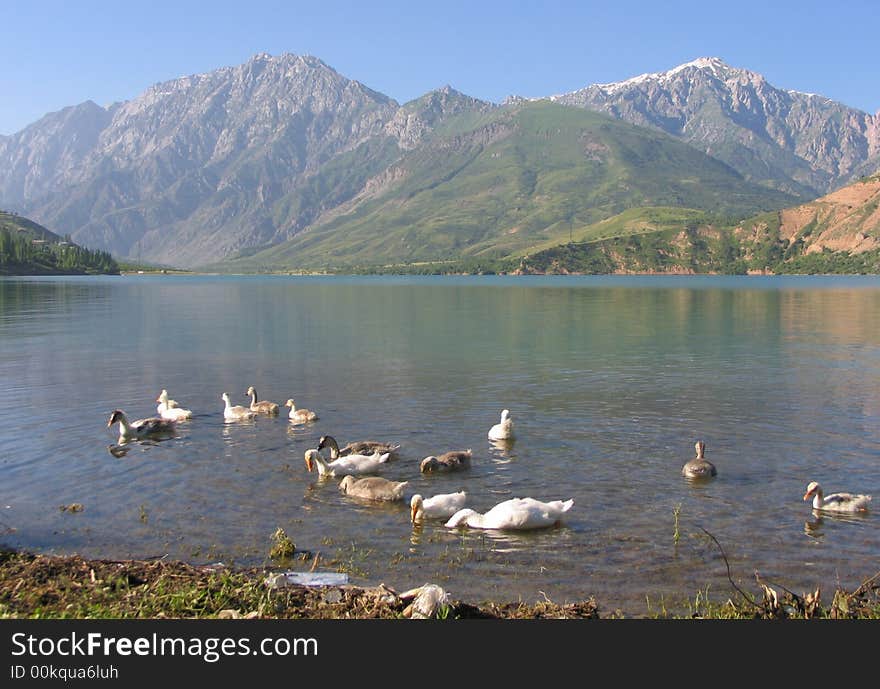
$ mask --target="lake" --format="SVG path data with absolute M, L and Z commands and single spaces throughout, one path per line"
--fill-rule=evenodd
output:
M 117 559 L 167 556 L 197 563 L 266 564 L 273 530 L 282 526 L 300 550 L 320 554 L 319 569 L 347 571 L 353 584 L 385 583 L 401 590 L 433 581 L 465 601 L 572 601 L 595 596 L 602 614 L 648 615 L 662 608 L 685 610 L 700 590 L 719 603 L 733 594 L 720 551 L 703 528 L 723 546 L 736 584 L 757 594 L 754 573 L 797 592 L 855 587 L 880 568 L 880 280 L 876 277 L 338 277 L 129 275 L 124 277 L 0 278 L 0 372 L 6 399 L 0 410 L 0 541 L 40 552 Z M 412 528 L 407 504 L 368 505 L 339 494 L 336 481 L 307 473 L 303 457 L 327 433 L 341 442 L 371 438 L 401 443 L 401 458 L 381 471 L 386 478 L 410 481 L 406 496 L 467 490 L 470 506 L 482 511 L 511 496 L 575 500 L 562 527 L 517 534 L 446 529 L 439 521 Z M 129 444 L 123 457 L 110 454 L 118 433 L 105 425 L 116 407 L 133 419 L 153 416 L 161 388 L 195 414 L 170 441 Z M 289 424 L 285 415 L 242 423 L 224 424 L 222 392 L 243 405 L 251 384 L 263 399 L 314 409 L 320 419 L 303 427 Z M 816 516 L 801 496 L 811 479 L 830 491 L 873 492 L 875 509 L 865 517 Z M 461 473 L 421 476 L 417 465 L 427 455 L 472 447 L 473 467 Z M 688 483 L 679 472 L 700 439 L 719 476 L 703 484 Z M 507 407 L 518 435 L 511 447 L 494 447 L 485 434 Z M 313 562 L 294 559 L 288 569 L 308 569 Z M 81 502 L 82 512 L 62 512 L 60 507 Z

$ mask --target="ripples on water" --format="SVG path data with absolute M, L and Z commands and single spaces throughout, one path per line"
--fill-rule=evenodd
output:
M 815 587 L 854 586 L 878 568 L 877 518 L 816 516 L 801 499 L 806 482 L 818 479 L 826 489 L 879 493 L 877 473 L 880 454 L 880 282 L 875 278 L 251 278 L 130 276 L 126 278 L 0 279 L 0 368 L 8 403 L 0 408 L 0 528 L 11 545 L 47 551 L 120 558 L 165 555 L 200 562 L 264 563 L 274 528 L 282 525 L 300 549 L 321 553 L 321 562 L 346 569 L 357 583 L 385 582 L 406 588 L 433 580 L 461 598 L 563 602 L 595 595 L 605 612 L 648 613 L 645 597 L 670 605 L 708 585 L 715 601 L 731 595 L 722 560 L 701 526 L 719 538 L 741 586 L 752 586 L 754 570 L 797 591 Z M 302 455 L 326 433 L 347 441 L 368 438 L 401 442 L 401 458 L 381 473 L 388 478 L 411 481 L 407 495 L 468 490 L 470 506 L 482 511 L 511 496 L 576 499 L 563 527 L 525 534 L 450 531 L 437 522 L 411 528 L 407 504 L 371 506 L 339 494 L 335 482 L 307 474 Z M 117 406 L 133 419 L 155 414 L 155 398 L 162 388 L 196 414 L 170 442 L 131 444 L 121 458 L 107 451 L 117 439 L 105 422 Z M 320 414 L 316 423 L 291 427 L 285 415 L 229 425 L 222 420 L 222 391 L 243 405 L 248 385 L 279 404 L 289 397 Z M 422 476 L 417 467 L 423 456 L 473 447 L 473 468 L 460 474 Z M 708 484 L 688 484 L 679 473 L 700 438 L 720 475 Z M 511 446 L 493 446 L 485 437 L 503 408 L 510 408 L 518 438 Z M 80 514 L 63 513 L 57 507 L 75 501 L 86 507 Z M 680 541 L 673 544 L 674 510 L 680 505 Z

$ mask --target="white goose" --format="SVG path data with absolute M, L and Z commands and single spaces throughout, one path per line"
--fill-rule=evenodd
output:
M 558 523 L 562 517 L 573 505 L 574 500 L 543 502 L 530 498 L 514 498 L 498 504 L 484 514 L 466 508 L 457 512 L 446 522 L 445 526 L 453 528 L 465 525 L 471 528 L 507 530 L 527 530 L 548 527 Z
M 241 405 L 232 406 L 228 393 L 224 392 L 221 397 L 225 404 L 224 413 L 224 419 L 227 421 L 234 421 L 251 419 L 255 417 L 257 413 Z
M 273 402 L 264 400 L 262 401 L 258 401 L 256 391 L 254 387 L 250 386 L 245 394 L 251 397 L 250 410 L 259 413 L 271 415 L 275 415 L 279 413 L 279 405 Z
M 396 482 L 380 477 L 369 477 L 357 478 L 347 474 L 339 484 L 339 490 L 344 494 L 364 499 L 380 501 L 397 501 L 403 499 L 403 491 L 409 482 Z
M 381 465 L 387 462 L 389 457 L 389 453 L 381 454 L 377 452 L 372 455 L 348 455 L 327 463 L 316 449 L 308 449 L 305 454 L 305 461 L 308 471 L 312 472 L 316 465 L 319 476 L 331 476 L 340 477 L 348 475 L 357 475 L 371 473 L 375 473 Z
M 314 421 L 318 418 L 316 413 L 307 409 L 297 409 L 293 399 L 288 399 L 285 404 L 285 407 L 290 407 L 290 411 L 288 415 L 291 422 L 299 424 Z
M 191 410 L 180 408 L 175 400 L 169 400 L 167 390 L 163 388 L 156 402 L 158 402 L 157 408 L 157 412 L 161 418 L 174 421 L 180 421 L 190 419 L 193 414 Z
M 836 493 L 825 496 L 821 487 L 817 482 L 813 481 L 808 484 L 802 500 L 807 500 L 812 497 L 812 508 L 818 510 L 853 513 L 858 512 L 868 511 L 868 504 L 872 499 L 872 495 L 844 493 Z
M 488 432 L 488 439 L 493 440 L 511 440 L 515 439 L 512 420 L 509 415 L 509 410 L 504 409 L 501 414 L 500 423 L 494 425 Z
M 410 502 L 411 510 L 411 522 L 414 523 L 429 518 L 433 519 L 440 518 L 447 519 L 463 508 L 466 502 L 466 494 L 463 490 L 457 493 L 443 494 L 424 499 L 420 494 L 413 495 Z
M 140 440 L 174 435 L 176 429 L 174 421 L 153 417 L 136 420 L 130 423 L 122 410 L 117 409 L 113 411 L 106 426 L 110 427 L 115 423 L 119 423 L 119 436 L 118 443 L 121 444 L 135 440 Z

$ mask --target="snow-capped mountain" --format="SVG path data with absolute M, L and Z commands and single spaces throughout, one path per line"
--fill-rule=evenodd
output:
M 731 66 L 716 57 L 703 57 L 662 72 L 644 74 L 619 82 L 593 85 L 567 94 L 549 97 L 554 101 L 605 113 L 638 125 L 656 128 L 681 138 L 733 167 L 750 179 L 809 196 L 825 192 L 864 172 L 873 172 L 880 160 L 880 115 L 871 115 L 820 96 L 774 87 L 759 73 Z

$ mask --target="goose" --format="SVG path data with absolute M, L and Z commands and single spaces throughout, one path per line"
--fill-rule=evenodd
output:
M 525 530 L 548 527 L 560 522 L 563 516 L 574 504 L 573 498 L 566 501 L 557 500 L 548 502 L 543 502 L 530 498 L 514 498 L 497 504 L 483 515 L 472 509 L 464 509 L 457 511 L 444 525 L 451 528 L 462 526 L 483 529 L 516 530 Z
M 167 390 L 162 389 L 167 399 L 165 403 L 168 408 L 174 408 L 179 407 L 179 403 L 173 399 L 167 398 Z M 156 401 L 161 403 L 158 397 Z M 162 395 L 160 392 L 160 398 Z
M 250 386 L 245 394 L 251 397 L 250 410 L 259 413 L 274 415 L 279 414 L 279 404 L 269 401 L 258 401 L 256 392 L 254 387 Z
M 117 409 L 112 412 L 106 427 L 111 427 L 115 423 L 119 422 L 119 439 L 117 443 L 121 444 L 132 441 L 173 435 L 176 429 L 173 421 L 156 417 L 145 418 L 130 422 L 122 410 Z
M 305 452 L 305 461 L 308 471 L 312 471 L 316 464 L 319 476 L 332 476 L 341 477 L 347 475 L 356 475 L 374 473 L 379 469 L 380 465 L 388 461 L 388 453 L 382 454 L 377 452 L 372 455 L 351 455 L 334 460 L 327 463 L 316 449 L 310 449 Z
M 166 389 L 162 389 L 160 395 L 155 401 L 159 403 L 157 407 L 157 412 L 161 418 L 174 421 L 186 420 L 192 418 L 192 411 L 187 409 L 180 408 L 177 402 L 168 398 L 168 394 Z
M 339 484 L 339 490 L 344 494 L 365 499 L 381 501 L 397 501 L 403 499 L 403 491 L 409 482 L 397 482 L 379 477 L 370 477 L 356 478 L 350 475 L 346 475 Z
M 292 423 L 305 423 L 317 420 L 317 414 L 314 412 L 307 409 L 297 409 L 293 399 L 288 399 L 285 404 L 285 407 L 290 407 L 289 418 Z
M 232 421 L 252 419 L 256 416 L 256 412 L 252 411 L 244 406 L 236 405 L 235 406 L 231 405 L 230 399 L 228 393 L 224 392 L 220 398 L 225 402 L 224 415 L 224 419 L 227 421 Z
M 493 440 L 511 440 L 515 439 L 512 420 L 509 415 L 509 410 L 504 409 L 501 414 L 500 423 L 494 425 L 488 432 L 488 439 Z
M 355 454 L 373 454 L 374 452 L 389 453 L 389 460 L 394 460 L 398 458 L 397 451 L 401 445 L 376 441 L 358 441 L 352 442 L 340 449 L 337 442 L 333 437 L 328 435 L 320 438 L 317 450 L 320 450 L 329 448 L 331 461 L 340 457 Z
M 697 441 L 695 445 L 696 456 L 685 464 L 682 469 L 682 473 L 685 477 L 694 479 L 701 478 L 707 478 L 716 476 L 717 471 L 714 465 L 704 458 L 705 444 L 703 441 Z
M 469 467 L 472 453 L 471 449 L 463 451 L 453 451 L 447 452 L 439 456 L 429 456 L 422 460 L 420 467 L 421 473 L 438 472 L 445 472 L 463 469 Z
M 806 500 L 812 497 L 812 508 L 818 510 L 841 512 L 863 512 L 868 510 L 868 504 L 872 499 L 871 495 L 845 493 L 836 493 L 825 496 L 819 483 L 813 481 L 808 484 L 802 500 Z
M 426 518 L 440 518 L 447 519 L 464 507 L 467 494 L 463 491 L 455 493 L 437 495 L 425 499 L 419 494 L 413 495 L 410 502 L 411 510 L 411 523 L 421 521 Z

